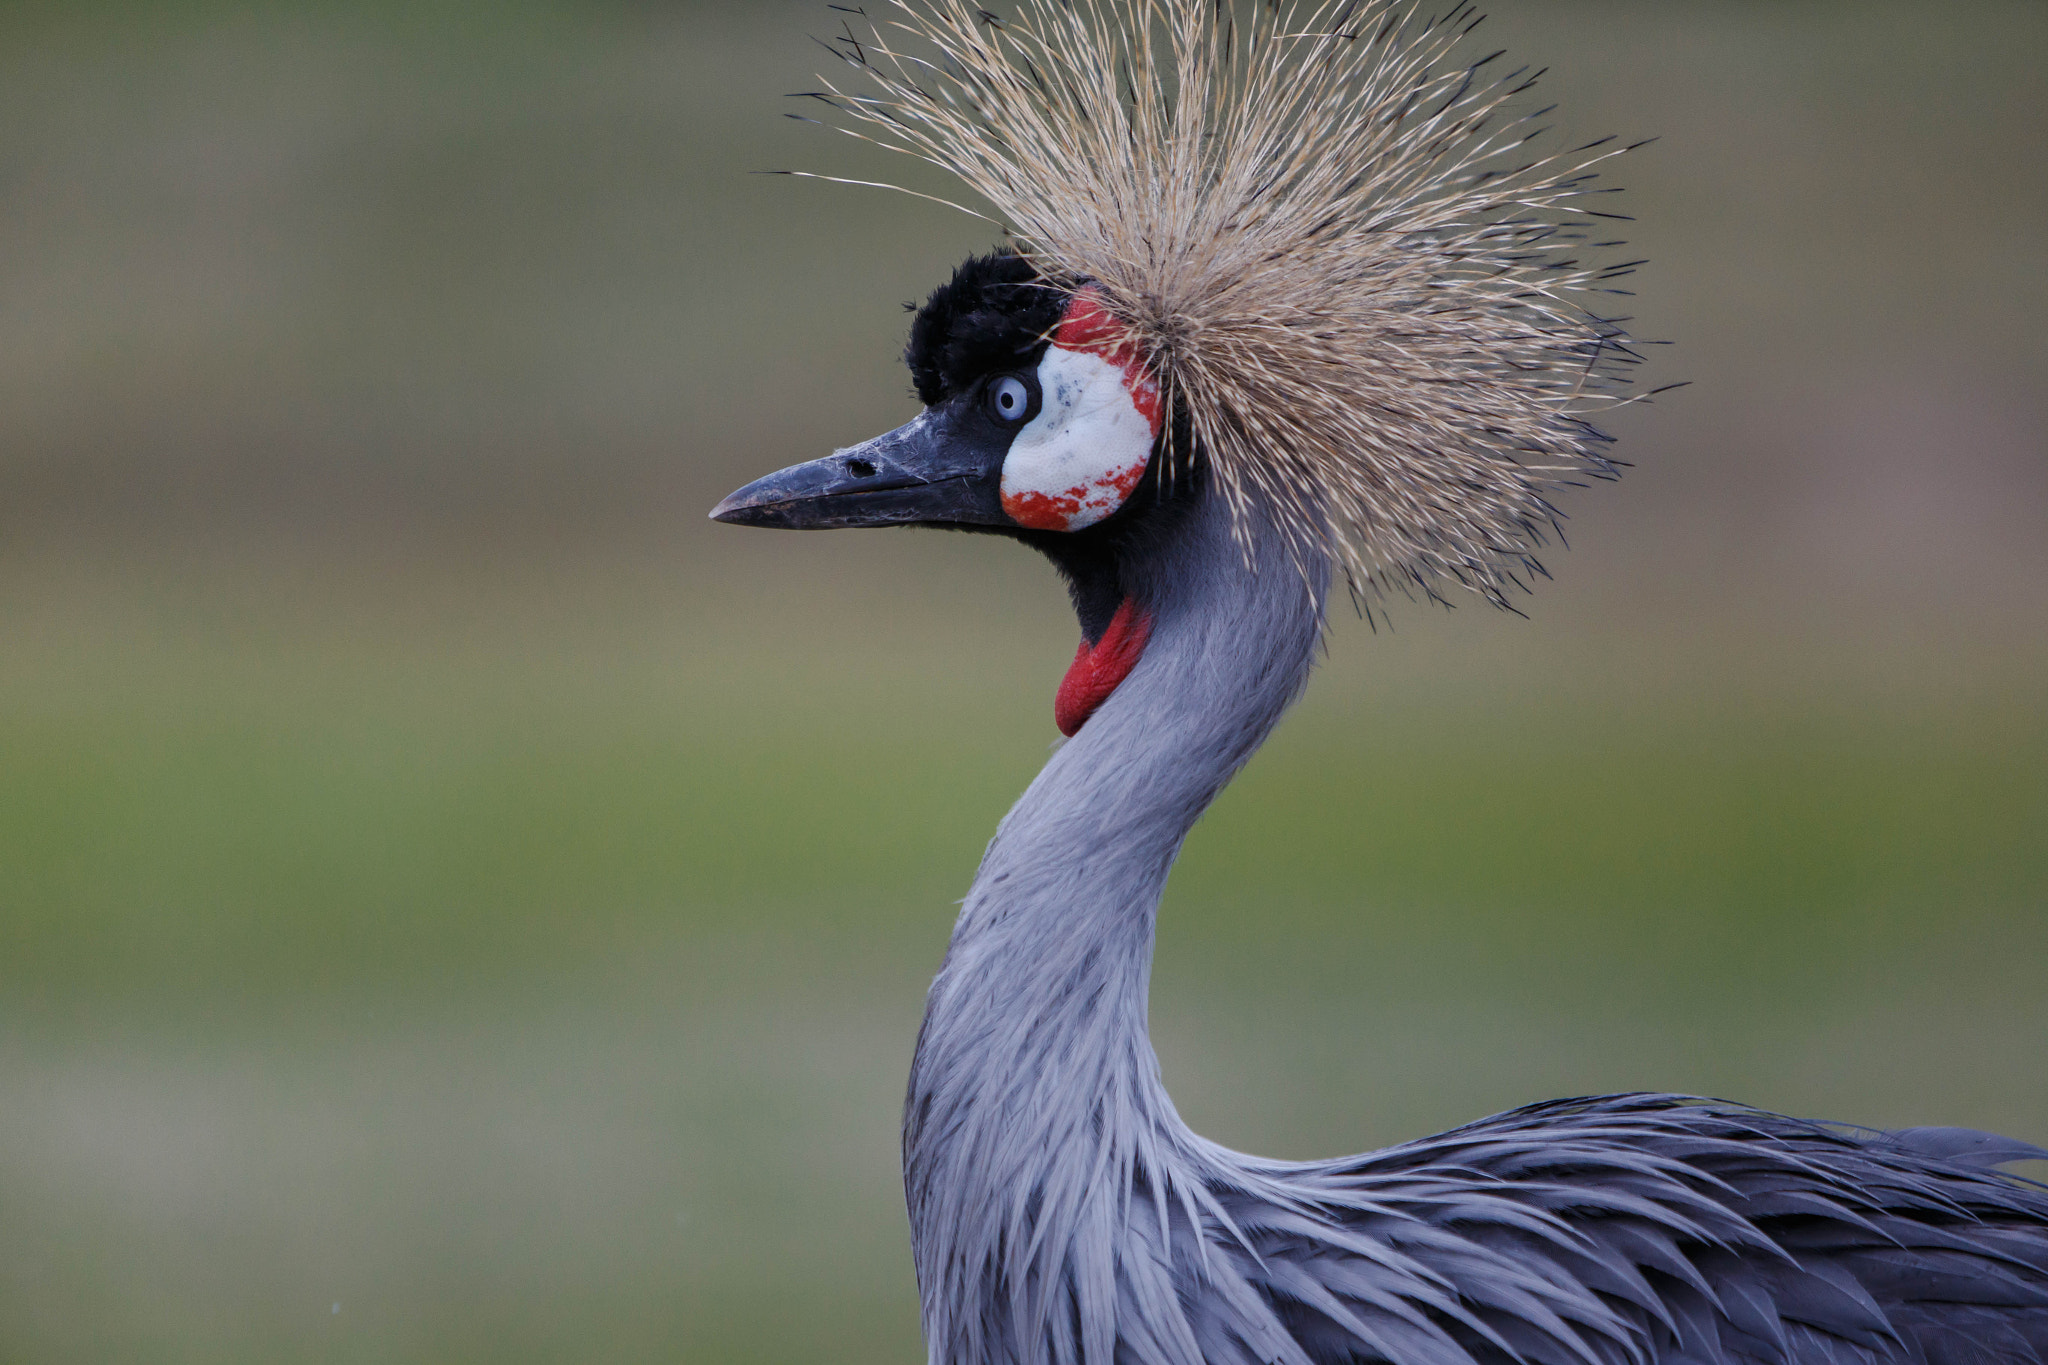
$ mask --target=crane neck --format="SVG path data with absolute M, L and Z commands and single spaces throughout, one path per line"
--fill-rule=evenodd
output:
M 1147 1028 L 1147 1000 L 1156 908 L 1187 832 L 1299 696 L 1317 652 L 1326 584 L 1301 573 L 1272 526 L 1254 525 L 1250 565 L 1222 497 L 1205 491 L 1139 559 L 1118 567 L 1122 590 L 1152 622 L 1143 655 L 1124 681 L 1048 763 L 1000 825 L 964 902 L 945 962 L 931 990 L 909 1086 L 904 1139 L 906 1188 L 932 1361 L 1006 1360 L 1044 1313 L 1067 1312 L 1043 1297 L 1068 1292 L 1081 1261 L 1113 1256 L 1113 1235 L 1136 1179 L 1170 1185 L 1174 1162 L 1197 1148 L 1165 1097 Z

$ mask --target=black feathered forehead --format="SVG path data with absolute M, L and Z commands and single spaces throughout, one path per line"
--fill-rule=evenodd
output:
M 1009 249 L 967 260 L 956 269 L 950 281 L 936 289 L 914 318 L 905 355 L 920 402 L 930 406 L 960 392 L 981 375 L 1035 361 L 1070 300 L 1066 291 L 1045 281 L 1028 262 Z

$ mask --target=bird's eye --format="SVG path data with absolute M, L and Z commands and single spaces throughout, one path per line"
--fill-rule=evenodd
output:
M 993 382 L 987 391 L 987 400 L 990 411 L 999 420 L 1012 423 L 1022 421 L 1030 408 L 1030 390 L 1024 382 L 1015 376 L 1005 376 Z

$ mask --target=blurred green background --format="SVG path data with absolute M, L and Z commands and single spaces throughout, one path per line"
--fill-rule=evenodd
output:
M 926 983 L 985 837 L 1043 757 L 1075 628 L 1051 572 L 1020 549 L 931 532 L 783 538 L 708 525 L 703 512 L 731 486 L 905 419 L 901 310 L 989 233 L 920 202 L 750 172 L 906 173 L 781 113 L 822 63 L 823 4 L 70 2 L 0 6 L 0 1361 L 906 1361 L 920 1355 L 895 1165 L 895 1110 Z M 1560 1093 L 1670 1087 L 1874 1126 L 1963 1122 L 2048 1141 L 2048 157 L 2048 7 L 2029 3 L 1503 0 L 1481 37 L 1548 66 L 1565 136 L 1663 135 L 1622 170 L 1645 255 L 1640 332 L 1676 341 L 1654 377 L 1695 383 L 1621 422 L 1631 477 L 1588 494 L 1531 618 L 1396 606 L 1392 633 L 1341 619 L 1312 696 L 1194 836 L 1163 913 L 1153 1019 L 1170 1084 L 1191 1123 L 1233 1146 L 1296 1157 L 1358 1150 Z

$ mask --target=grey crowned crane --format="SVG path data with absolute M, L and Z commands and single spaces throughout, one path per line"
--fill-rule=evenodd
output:
M 1556 488 L 1617 472 L 1593 418 L 1625 397 L 1633 352 L 1599 303 L 1624 265 L 1605 265 L 1593 167 L 1622 147 L 1531 154 L 1526 72 L 1453 57 L 1476 18 L 1466 7 L 1428 18 L 1390 0 L 1238 6 L 1213 0 L 1025 0 L 1009 19 L 954 0 L 907 0 L 838 45 L 860 85 L 817 92 L 845 129 L 955 172 L 1009 230 L 1011 246 L 961 266 L 915 315 L 907 357 L 924 412 L 898 431 L 750 483 L 712 512 L 722 522 L 790 529 L 924 524 L 1007 535 L 1047 554 L 1068 581 L 1084 640 L 1055 702 L 1065 741 L 999 827 L 965 900 L 917 1042 L 904 1123 L 904 1171 L 929 1358 L 936 1365 L 1642 1365 L 1687 1362 L 1985 1365 L 2048 1361 L 2048 1190 L 1996 1168 L 2048 1152 L 1972 1130 L 1851 1131 L 1682 1095 L 1634 1094 L 1538 1104 L 1378 1153 L 1309 1163 L 1248 1157 L 1199 1138 L 1175 1114 L 1147 1034 L 1147 994 L 1156 907 L 1183 838 L 1307 684 L 1335 581 L 1372 607 L 1384 591 L 1469 591 L 1503 605 L 1538 576 Z

